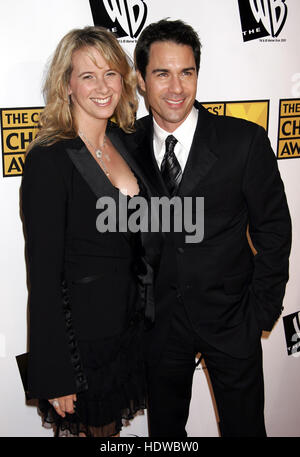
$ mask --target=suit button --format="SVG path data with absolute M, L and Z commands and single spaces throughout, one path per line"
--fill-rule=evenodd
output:
M 177 251 L 179 254 L 183 254 L 184 253 L 184 249 L 180 247 L 178 249 L 177 247 Z
M 178 300 L 178 301 L 182 302 L 182 296 L 179 290 L 178 289 L 176 296 L 176 297 Z

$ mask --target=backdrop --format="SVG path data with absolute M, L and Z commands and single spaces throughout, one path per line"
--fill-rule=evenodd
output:
M 61 37 L 73 28 L 99 23 L 118 32 L 122 44 L 131 56 L 136 40 L 143 27 L 162 18 L 182 19 L 192 25 L 198 32 L 203 46 L 197 98 L 216 115 L 228 115 L 247 118 L 264 126 L 268 132 L 285 186 L 293 224 L 293 241 L 290 262 L 290 277 L 284 301 L 284 312 L 272 332 L 263 336 L 267 432 L 269 436 L 300 437 L 300 397 L 299 392 L 300 344 L 300 290 L 298 265 L 300 260 L 300 216 L 299 211 L 300 189 L 300 77 L 299 38 L 300 0 L 118 0 L 98 0 L 91 3 L 87 0 L 12 0 L 0 2 L 0 90 L 2 175 L 0 179 L 0 212 L 1 216 L 0 237 L 0 272 L 1 276 L 0 305 L 0 436 L 13 437 L 25 437 L 52 436 L 52 432 L 43 428 L 35 407 L 26 403 L 15 356 L 27 351 L 27 292 L 23 234 L 19 211 L 19 191 L 26 147 L 31 139 L 39 111 L 44 105 L 41 89 L 46 65 Z M 199 366 L 194 375 L 193 394 L 188 423 L 188 435 L 192 437 L 218 437 L 217 417 L 205 366 Z M 145 414 L 134 419 L 131 425 L 122 431 L 122 436 L 147 436 L 147 419 Z M 141 99 L 139 117 L 147 112 Z

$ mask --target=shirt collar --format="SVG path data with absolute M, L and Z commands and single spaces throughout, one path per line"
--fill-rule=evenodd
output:
M 189 152 L 192 142 L 198 119 L 198 111 L 194 106 L 188 116 L 182 124 L 172 133 L 184 149 Z M 161 153 L 164 154 L 165 146 L 165 141 L 167 137 L 170 133 L 161 128 L 153 117 L 154 131 L 154 151 L 159 154 Z

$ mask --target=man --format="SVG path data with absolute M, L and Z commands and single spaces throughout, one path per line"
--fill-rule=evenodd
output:
M 200 243 L 187 242 L 186 231 L 166 233 L 156 284 L 155 320 L 146 334 L 146 351 L 148 368 L 150 437 L 186 437 L 185 426 L 188 418 L 196 353 L 201 352 L 209 373 L 220 418 L 220 432 L 222 436 L 265 436 L 264 411 L 264 391 L 260 337 L 262 330 L 270 331 L 282 310 L 282 302 L 288 277 L 288 261 L 291 239 L 290 217 L 282 183 L 273 151 L 263 128 L 244 120 L 210 114 L 195 100 L 200 57 L 200 43 L 196 32 L 183 22 L 162 20 L 147 27 L 140 36 L 136 47 L 135 58 L 140 89 L 145 93 L 151 114 L 137 121 L 137 132 L 129 137 L 132 151 L 148 179 L 154 196 L 180 197 L 184 205 L 184 197 L 204 197 L 204 237 Z M 257 255 L 253 254 L 246 236 L 247 226 Z

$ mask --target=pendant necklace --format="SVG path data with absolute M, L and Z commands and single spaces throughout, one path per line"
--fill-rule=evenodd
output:
M 106 142 L 106 135 L 104 135 L 104 140 L 102 144 L 97 148 L 93 145 L 83 133 L 84 132 L 80 131 L 78 133 L 81 138 L 84 139 L 87 144 L 94 149 L 96 157 L 98 158 L 107 177 L 108 176 L 109 178 L 109 172 L 108 172 L 104 162 L 103 160 L 103 156 L 105 157 L 108 162 L 110 162 L 110 158 L 108 154 L 106 153 L 104 156 L 102 149 L 105 146 Z

